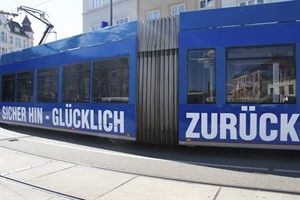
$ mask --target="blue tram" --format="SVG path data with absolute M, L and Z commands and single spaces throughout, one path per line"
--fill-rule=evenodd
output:
M 0 68 L 1 108 L 0 119 L 2 123 L 13 124 L 93 135 L 103 137 L 137 141 L 154 144 L 173 145 L 197 145 L 257 148 L 292 149 L 300 150 L 300 100 L 297 96 L 300 91 L 300 1 L 292 1 L 272 4 L 181 13 L 180 16 L 142 22 L 133 22 L 88 33 L 8 54 L 2 56 Z

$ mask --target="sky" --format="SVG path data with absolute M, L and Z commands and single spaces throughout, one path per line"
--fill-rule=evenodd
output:
M 57 38 L 58 40 L 61 39 L 80 34 L 82 33 L 82 0 L 0 0 L 0 10 L 7 12 L 13 13 L 17 13 L 20 15 L 12 20 L 21 23 L 26 15 L 24 11 L 18 13 L 17 8 L 21 6 L 25 6 L 43 11 L 47 13 L 46 19 L 55 27 L 51 31 L 57 33 L 50 33 L 45 43 L 53 41 Z M 46 29 L 46 25 L 40 21 L 31 16 L 27 14 L 28 17 L 32 24 L 31 25 L 34 32 L 34 45 L 37 45 L 42 37 L 43 34 Z

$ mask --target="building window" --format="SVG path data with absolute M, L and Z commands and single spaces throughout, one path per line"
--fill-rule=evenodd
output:
M 7 43 L 7 33 L 3 32 L 1 32 L 1 42 L 6 43 Z
M 206 7 L 206 0 L 200 0 L 199 3 L 199 8 L 201 9 Z
M 2 87 L 1 100 L 4 102 L 14 102 L 15 100 L 15 74 L 9 74 L 7 75 L 3 75 L 2 78 Z
M 21 39 L 17 37 L 15 39 L 15 46 L 17 47 L 21 47 Z
M 203 9 L 211 7 L 214 7 L 214 0 L 200 0 L 197 2 L 199 2 L 198 6 L 199 4 L 199 9 Z
M 248 0 L 250 1 L 245 1 L 240 3 L 240 6 L 252 5 L 257 4 L 263 4 L 264 2 L 264 0 L 256 0 L 258 1 L 252 0 Z
M 9 44 L 13 45 L 14 43 L 13 36 L 10 36 L 10 40 Z
M 227 49 L 227 81 L 226 88 L 227 94 L 227 103 L 287 103 L 287 98 L 289 103 L 296 103 L 296 94 L 287 93 L 288 86 L 291 84 L 295 92 L 296 84 L 296 72 L 295 49 L 294 45 L 278 46 L 262 46 L 238 48 L 231 48 Z
M 93 0 L 93 8 L 97 8 L 103 6 L 103 0 Z
M 257 4 L 263 4 L 264 2 L 264 0 L 257 0 Z
M 26 48 L 27 44 L 26 46 L 26 41 L 27 40 L 23 39 L 23 48 Z
M 255 4 L 254 0 L 252 0 L 248 2 L 248 5 L 254 5 Z
M 90 27 L 90 31 L 94 31 L 102 29 L 101 28 L 101 24 L 98 24 L 94 25 Z
M 81 64 L 76 64 L 68 65 L 63 67 L 63 102 L 69 103 L 76 102 L 89 102 L 90 100 L 90 64 L 88 63 L 79 63 Z
M 289 94 L 294 94 L 294 85 L 290 85 L 288 86 L 289 92 Z
M 215 73 L 215 49 L 201 49 L 199 50 L 192 50 L 188 52 L 188 87 L 187 102 L 191 104 L 197 104 L 214 103 L 216 102 Z
M 179 4 L 181 5 L 172 6 L 171 9 L 171 14 L 172 16 L 177 15 L 182 12 L 185 12 L 185 5 L 183 4 Z
M 37 101 L 40 102 L 57 102 L 58 100 L 58 68 L 49 68 L 51 69 L 46 69 L 38 70 L 38 75 L 37 94 Z
M 284 95 L 285 94 L 284 87 L 285 86 L 279 86 L 279 89 L 280 93 L 279 91 L 280 95 Z
M 16 86 L 17 92 L 17 101 L 20 102 L 33 102 L 33 90 L 34 82 L 33 84 L 34 78 L 34 72 L 32 71 L 27 72 L 17 73 L 17 88 Z
M 123 17 L 125 18 L 120 18 L 115 20 L 115 25 L 117 25 L 124 24 L 129 22 L 129 17 Z
M 116 58 L 107 60 L 99 61 L 94 62 L 93 71 L 93 102 L 97 103 L 99 102 L 122 103 L 128 103 L 129 99 L 129 59 L 126 57 L 122 57 L 120 58 Z
M 160 15 L 160 11 L 159 10 L 155 10 L 155 11 L 148 12 L 147 15 L 147 19 L 150 20 L 159 19 Z
M 5 48 L 1 48 L 1 55 L 2 55 L 7 53 L 7 49 Z

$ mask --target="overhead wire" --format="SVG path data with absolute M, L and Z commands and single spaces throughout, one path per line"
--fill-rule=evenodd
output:
M 34 8 L 36 8 L 52 0 L 47 0 L 33 7 Z

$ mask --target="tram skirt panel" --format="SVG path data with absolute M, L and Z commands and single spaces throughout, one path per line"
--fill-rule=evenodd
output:
M 154 144 L 173 145 L 178 144 L 178 76 L 178 49 L 168 49 L 170 50 L 165 50 L 142 52 L 139 53 L 138 82 L 137 96 L 138 118 L 138 132 L 137 139 L 142 142 Z

